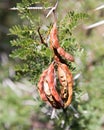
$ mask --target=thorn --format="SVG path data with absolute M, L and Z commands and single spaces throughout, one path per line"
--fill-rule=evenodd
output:
M 63 128 L 65 123 L 65 120 L 62 120 L 61 123 L 61 128 Z
M 45 8 L 43 7 L 27 7 L 28 10 L 45 10 L 43 9 L 48 10 L 52 8 L 52 7 Z M 15 7 L 11 8 L 9 9 L 11 10 L 19 10 L 19 8 Z M 24 9 L 26 8 L 21 8 Z
M 58 0 L 57 1 L 54 7 L 52 7 L 52 8 L 48 13 L 46 17 L 46 18 L 50 17 L 48 16 L 55 11 L 58 5 Z
M 95 11 L 99 10 L 104 9 L 104 5 L 102 5 L 94 9 Z
M 74 80 L 77 80 L 81 75 L 81 73 L 79 73 L 75 75 Z
M 77 118 L 79 118 L 79 114 L 76 109 L 71 105 L 73 104 L 70 104 L 70 108 L 74 111 L 74 116 Z
M 51 116 L 51 119 L 57 118 L 58 120 L 58 117 L 56 113 L 56 109 L 54 108 L 53 108 Z
M 85 27 L 86 30 L 94 28 L 104 24 L 104 20 L 97 22 L 88 26 Z

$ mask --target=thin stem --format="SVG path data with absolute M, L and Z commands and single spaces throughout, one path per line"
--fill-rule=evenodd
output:
M 38 33 L 42 44 L 43 44 L 47 47 L 48 47 L 47 43 L 45 43 L 40 33 L 40 26 L 38 29 Z
M 91 25 L 90 25 L 84 28 L 86 29 L 86 30 L 94 28 L 104 24 L 104 20 L 100 21 Z
M 58 0 L 57 1 L 54 7 L 52 7 L 52 8 L 47 15 L 46 18 L 48 18 L 51 13 L 54 13 L 55 15 L 55 11 L 58 5 Z
M 27 7 L 28 10 L 47 10 L 52 9 L 52 7 L 44 8 L 46 7 Z M 9 9 L 11 10 L 19 10 L 19 8 L 15 7 L 11 8 Z M 24 9 L 26 8 L 21 8 Z
M 95 11 L 99 10 L 104 9 L 104 5 L 102 5 L 96 8 L 95 7 Z

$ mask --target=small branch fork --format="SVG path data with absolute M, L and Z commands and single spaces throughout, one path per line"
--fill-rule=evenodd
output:
M 58 5 L 58 0 L 57 1 L 54 7 L 47 7 L 49 8 L 41 7 L 27 7 L 28 10 L 49 10 L 49 11 L 46 17 L 46 18 L 50 17 L 48 16 L 55 11 Z M 19 8 L 15 7 L 9 9 L 14 11 L 16 10 L 19 10 Z M 26 8 L 21 8 L 24 9 Z
M 50 11 L 48 13 L 46 17 L 47 19 L 52 13 L 53 15 L 54 23 L 56 23 L 57 19 L 55 13 L 55 11 L 58 5 L 58 1 L 57 1 L 54 7 L 52 7 Z M 47 47 L 48 47 L 47 43 L 44 41 L 40 33 L 40 26 L 38 29 L 38 33 L 42 44 L 43 44 Z
M 47 19 L 52 12 L 54 15 L 55 18 L 55 11 L 58 5 L 58 0 L 53 8 L 52 6 L 52 8 L 47 15 L 46 17 Z

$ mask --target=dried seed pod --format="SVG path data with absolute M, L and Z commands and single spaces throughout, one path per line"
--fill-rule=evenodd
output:
M 54 52 L 54 62 L 56 63 L 57 67 L 56 70 L 55 69 L 54 67 L 54 63 L 51 63 L 51 64 L 48 69 L 43 72 L 41 76 L 38 84 L 38 88 L 40 95 L 40 96 L 42 100 L 47 102 L 51 104 L 54 108 L 60 109 L 61 108 L 65 108 L 69 105 L 70 105 L 72 98 L 73 88 L 73 82 L 72 75 L 66 64 L 60 63 L 63 62 L 62 56 L 63 57 L 68 60 L 73 62 L 74 61 L 74 57 L 68 53 L 61 47 L 60 46 L 57 35 L 57 30 L 56 23 L 54 23 L 52 30 L 51 28 L 50 37 L 50 47 Z M 61 86 L 61 90 L 57 91 L 56 86 L 58 85 L 56 81 L 56 72 L 54 72 L 57 70 L 58 71 L 58 75 L 59 81 Z M 40 38 L 41 36 L 39 32 Z M 41 40 L 42 42 L 42 39 Z
M 59 109 L 63 107 L 61 105 L 60 102 L 57 102 L 53 95 L 52 95 L 48 84 L 46 80 L 44 83 L 44 91 L 46 95 L 48 101 L 52 106 L 53 107 Z
M 58 43 L 57 32 L 57 27 L 55 22 L 52 28 L 50 33 L 50 37 L 51 49 L 55 48 L 59 48 L 60 46 L 59 41 Z
M 72 99 L 73 87 L 73 80 L 72 75 L 70 71 L 67 66 L 67 65 L 60 63 L 58 65 L 58 74 L 59 80 L 62 86 L 61 90 L 61 94 L 60 95 L 62 99 L 64 102 L 64 108 L 65 108 L 69 105 L 70 105 Z
M 58 108 L 56 101 L 52 95 L 47 81 L 45 79 L 44 84 L 44 91 L 47 98 L 47 99 L 52 106 L 56 108 Z M 59 108 L 60 108 L 60 107 L 59 106 Z
M 59 109 L 63 107 L 63 101 L 62 101 L 60 96 L 57 91 L 55 87 L 56 87 L 56 81 L 55 77 L 56 79 L 55 74 L 53 62 L 49 67 L 49 68 L 44 71 L 43 72 L 40 78 L 38 85 L 38 90 L 40 94 L 41 99 L 46 102 L 50 104 L 55 108 Z
M 47 101 L 47 98 L 44 91 L 44 80 L 47 74 L 48 69 L 47 69 L 45 70 L 44 70 L 40 78 L 38 85 L 38 89 L 40 96 L 43 101 Z
M 68 53 L 61 47 L 60 46 L 57 36 L 57 27 L 55 22 L 53 26 L 53 27 L 50 33 L 50 44 L 51 42 L 50 47 L 51 49 L 55 49 L 53 48 L 57 49 L 57 52 L 63 57 L 68 60 L 72 62 L 74 61 L 74 57 L 70 54 Z
M 62 47 L 58 47 L 60 48 L 57 48 L 57 52 L 63 57 L 68 60 L 72 62 L 74 62 L 74 57 L 70 54 L 66 52 L 65 51 Z
M 63 105 L 63 100 L 62 102 L 61 98 L 56 89 L 56 80 L 54 67 L 53 62 L 49 67 L 47 74 L 46 80 L 49 86 L 50 91 L 54 100 L 58 105 L 58 106 L 62 107 Z

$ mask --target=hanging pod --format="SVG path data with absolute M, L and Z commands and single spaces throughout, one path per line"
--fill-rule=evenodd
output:
M 44 80 L 47 74 L 48 69 L 47 69 L 45 70 L 44 70 L 40 77 L 40 79 L 38 83 L 38 89 L 40 96 L 43 101 L 47 101 L 47 99 L 46 95 L 44 91 Z
M 67 65 L 62 61 L 62 57 L 72 62 L 74 61 L 74 57 L 68 53 L 61 47 L 60 46 L 57 35 L 57 28 L 56 23 L 54 23 L 50 33 L 50 48 L 54 53 L 54 62 L 51 63 L 48 68 L 44 71 L 43 72 L 41 76 L 38 84 L 38 88 L 40 96 L 42 100 L 49 103 L 53 107 L 57 109 L 64 108 L 65 108 L 71 104 L 73 91 L 73 78 L 70 70 L 69 70 Z
M 59 108 L 63 107 L 63 102 L 61 98 L 56 89 L 56 84 L 57 86 L 56 82 L 56 78 L 55 74 L 54 65 L 52 62 L 48 69 L 47 75 L 45 79 L 46 84 L 45 82 L 44 87 L 44 91 L 46 87 L 47 89 L 47 85 L 50 91 L 50 95 L 49 96 L 47 92 L 49 91 L 46 92 L 45 90 L 45 92 L 49 101 L 51 104 L 53 106 L 57 108 Z
M 47 102 L 49 103 L 55 108 L 59 109 L 63 107 L 63 102 L 61 98 L 56 89 L 56 80 L 54 66 L 52 62 L 51 64 L 47 70 L 43 71 L 43 73 L 40 78 L 38 85 L 38 89 L 40 94 L 40 96 L 42 100 Z
M 60 47 L 60 46 L 57 36 L 57 27 L 56 23 L 54 23 L 50 33 L 50 47 L 51 49 L 56 48 L 56 49 Z
M 60 95 L 64 103 L 64 108 L 65 108 L 70 105 L 72 99 L 73 89 L 73 78 L 71 72 L 68 68 L 66 64 L 60 63 L 58 63 L 58 76 L 61 86 L 61 90 Z
M 72 75 L 70 71 L 67 66 L 67 65 L 64 64 L 60 62 L 59 61 L 55 67 L 53 63 L 51 63 L 50 67 L 49 65 L 49 68 L 44 71 L 43 72 L 41 76 L 38 84 L 38 88 L 40 95 L 41 99 L 46 102 L 50 103 L 52 106 L 53 107 L 58 109 L 63 108 L 65 108 L 70 105 L 72 99 L 73 87 L 73 80 Z M 59 83 L 57 83 L 56 78 L 57 76 Z M 54 71 L 56 71 L 55 68 L 57 65 L 57 72 Z M 61 89 L 58 91 L 56 90 L 58 89 Z M 56 88 L 57 86 L 57 89 Z
M 54 50 L 55 49 L 56 49 L 60 56 L 64 57 L 65 59 L 70 61 L 73 62 L 74 62 L 74 57 L 70 54 L 68 53 L 61 47 L 60 46 L 57 35 L 57 28 L 56 23 L 54 23 L 50 33 L 50 48 Z

